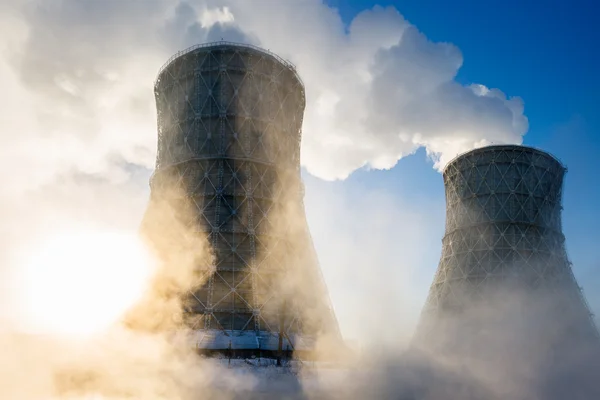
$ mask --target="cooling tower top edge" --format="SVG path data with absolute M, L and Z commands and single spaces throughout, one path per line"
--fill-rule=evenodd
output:
M 478 153 L 482 153 L 492 151 L 511 150 L 515 150 L 517 149 L 532 153 L 536 153 L 545 157 L 551 159 L 557 163 L 561 167 L 566 171 L 567 169 L 560 159 L 546 151 L 535 147 L 522 145 L 510 144 L 499 144 L 497 145 L 490 145 L 481 147 L 474 149 L 469 150 L 461 153 L 456 156 L 447 163 L 442 172 L 444 174 L 446 174 L 447 169 L 453 164 L 464 158 Z
M 296 78 L 304 89 L 304 84 L 298 73 L 295 65 L 289 61 L 268 50 L 262 48 L 251 44 L 223 41 L 215 41 L 217 42 L 200 43 L 180 51 L 171 56 L 160 68 L 155 79 L 154 84 L 155 88 L 162 72 L 166 69 L 177 59 L 196 50 L 203 48 L 235 47 L 252 50 L 270 56 L 293 72 Z

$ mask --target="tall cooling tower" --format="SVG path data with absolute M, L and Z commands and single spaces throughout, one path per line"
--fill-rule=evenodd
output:
M 158 114 L 158 152 L 155 172 L 151 180 L 151 200 L 144 223 L 151 239 L 160 243 L 168 233 L 155 222 L 164 218 L 165 203 L 172 212 L 172 219 L 198 235 L 197 247 L 202 248 L 201 240 L 207 242 L 212 257 L 209 261 L 199 260 L 196 266 L 200 277 L 198 286 L 188 294 L 186 304 L 188 324 L 197 331 L 197 347 L 218 350 L 229 349 L 267 352 L 280 349 L 309 350 L 316 335 L 339 335 L 337 322 L 331 308 L 306 222 L 303 203 L 303 187 L 300 174 L 300 144 L 305 98 L 303 84 L 294 67 L 274 54 L 252 46 L 220 42 L 196 46 L 176 54 L 161 70 L 154 87 Z M 174 249 L 162 248 L 167 253 Z
M 535 346 L 545 346 L 550 353 L 555 352 L 559 343 L 598 343 L 597 330 L 579 286 L 575 279 L 567 256 L 561 222 L 561 203 L 563 179 L 566 170 L 560 162 L 551 155 L 536 149 L 513 145 L 495 145 L 471 151 L 459 156 L 449 163 L 443 174 L 446 196 L 446 228 L 441 259 L 422 314 L 415 339 L 431 347 L 437 344 L 456 350 L 463 346 L 477 353 L 475 344 L 479 338 L 484 347 L 492 346 L 486 337 L 506 344 L 511 334 L 527 342 L 524 346 L 529 352 Z

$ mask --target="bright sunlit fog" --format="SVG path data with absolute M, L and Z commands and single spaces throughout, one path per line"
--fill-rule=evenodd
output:
M 82 230 L 55 234 L 28 248 L 18 273 L 19 289 L 17 293 L 18 301 L 22 309 L 19 319 L 26 330 L 38 333 L 69 335 L 89 335 L 101 332 L 116 322 L 141 296 L 146 288 L 153 271 L 152 259 L 140 239 L 134 233 L 120 233 L 104 231 Z

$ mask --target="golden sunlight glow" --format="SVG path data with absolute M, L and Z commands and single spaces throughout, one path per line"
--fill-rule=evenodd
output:
M 21 317 L 27 330 L 52 334 L 71 335 L 89 335 L 101 332 L 116 322 L 141 296 L 146 288 L 154 269 L 152 261 L 145 247 L 135 234 L 84 230 L 58 234 L 48 237 L 38 246 L 31 247 L 20 272 L 19 302 L 22 306 Z

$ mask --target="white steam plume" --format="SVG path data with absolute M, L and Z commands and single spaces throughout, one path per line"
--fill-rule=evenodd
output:
M 124 165 L 129 163 L 149 168 L 153 165 L 155 140 L 154 111 L 151 86 L 158 68 L 173 52 L 197 43 L 221 39 L 253 43 L 276 52 L 296 64 L 305 83 L 308 101 L 303 134 L 303 165 L 313 174 L 324 179 L 343 179 L 360 167 L 383 169 L 392 168 L 400 158 L 424 146 L 439 169 L 457 153 L 488 143 L 520 143 L 528 127 L 520 98 L 507 98 L 501 91 L 478 84 L 463 86 L 454 80 L 463 60 L 459 49 L 452 44 L 431 42 L 393 8 L 376 7 L 356 15 L 347 30 L 336 11 L 316 0 L 273 2 L 222 1 L 180 2 L 170 0 L 110 2 L 64 0 L 60 2 L 21 2 L 5 15 L 2 25 L 8 27 L 9 34 L 3 38 L 3 82 L 9 93 L 3 97 L 7 118 L 2 123 L 5 133 L 18 126 L 20 133 L 6 151 L 12 160 L 26 158 L 37 167 L 32 173 L 37 179 L 52 178 L 53 169 L 65 170 L 74 167 L 86 173 L 98 173 L 118 180 L 128 173 Z M 40 143 L 38 152 L 19 144 L 30 140 Z

